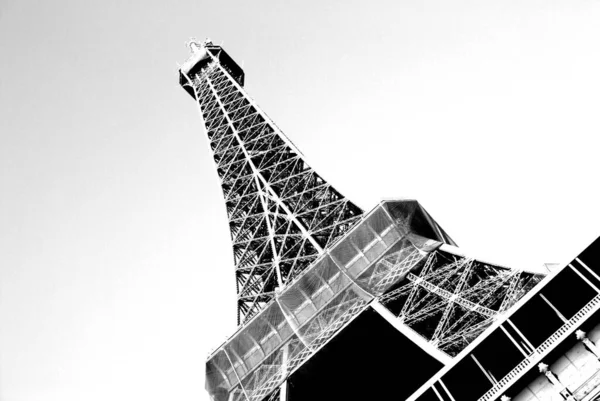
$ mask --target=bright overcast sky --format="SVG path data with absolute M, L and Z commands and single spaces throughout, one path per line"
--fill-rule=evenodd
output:
M 493 262 L 536 270 L 545 262 L 567 262 L 600 234 L 599 146 L 600 118 L 600 0 L 449 1 L 443 0 L 253 2 L 249 1 L 44 1 L 2 0 L 0 8 L 0 401 L 208 400 L 204 387 L 204 359 L 235 327 L 235 289 L 231 249 L 224 204 L 197 109 L 177 83 L 177 64 L 188 56 L 184 43 L 190 36 L 211 37 L 245 68 L 248 91 L 305 155 L 308 162 L 337 189 L 367 211 L 383 198 L 416 197 L 465 251 Z

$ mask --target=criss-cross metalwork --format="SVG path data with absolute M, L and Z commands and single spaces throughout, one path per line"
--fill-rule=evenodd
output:
M 543 275 L 505 268 L 446 252 L 436 251 L 430 254 L 424 264 L 406 275 L 406 279 L 395 289 L 382 296 L 379 301 L 397 314 L 402 322 L 429 341 L 433 346 L 451 356 L 455 356 L 486 329 L 504 311 L 515 303 L 544 277 Z
M 238 298 L 238 323 L 250 319 L 273 297 L 277 288 L 281 288 L 300 273 L 337 238 L 348 230 L 362 214 L 362 210 L 345 198 L 308 166 L 300 153 L 248 95 L 241 85 L 242 81 L 235 74 L 239 69 L 220 47 L 208 43 L 195 49 L 204 52 L 200 68 L 182 73 L 184 87 L 196 98 L 204 121 L 224 195 L 232 238 Z

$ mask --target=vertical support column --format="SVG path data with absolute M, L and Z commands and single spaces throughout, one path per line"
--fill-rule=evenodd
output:
M 510 319 L 511 318 L 507 318 L 506 321 L 516 333 L 520 336 L 524 343 L 528 347 L 529 347 L 531 353 L 535 353 L 536 349 L 533 345 L 519 329 L 514 324 Z
M 483 366 L 478 360 L 473 353 L 469 353 L 472 359 L 476 364 L 492 385 L 493 386 L 497 384 L 498 383 L 497 381 L 490 372 L 486 370 Z
M 580 277 L 591 287 L 598 293 L 600 293 L 600 289 L 589 280 L 576 268 L 571 264 L 568 265 L 569 269 L 570 268 Z M 577 258 L 576 259 L 585 270 L 597 279 L 598 279 L 598 277 L 593 271 Z
M 529 358 L 529 355 L 523 348 L 516 340 L 507 330 L 503 325 L 498 326 L 505 334 L 517 349 L 521 352 L 525 359 Z
M 287 378 L 289 371 L 288 367 L 289 359 L 289 344 L 286 344 L 283 349 L 282 362 L 282 374 L 285 379 L 284 380 L 280 387 L 280 396 L 279 401 L 287 401 L 287 395 L 288 385 Z
M 538 366 L 539 371 L 545 375 L 549 381 L 553 386 L 565 400 L 570 401 L 577 401 L 570 390 L 563 385 L 558 378 L 552 371 L 548 369 L 548 365 L 544 363 L 539 363 Z
M 563 322 L 564 323 L 568 323 L 568 319 L 549 301 L 540 291 L 539 294 L 539 295 L 542 299 L 556 314 Z
M 280 394 L 279 401 L 287 401 L 287 394 L 288 384 L 287 379 L 281 384 L 280 389 Z
M 440 401 L 444 401 L 444 399 L 436 388 L 435 385 L 432 385 L 431 388 L 434 392 Z
M 452 401 L 456 401 L 455 399 L 450 392 L 441 379 L 438 380 L 440 381 L 438 381 L 443 390 L 444 390 L 450 399 Z
M 575 333 L 577 340 L 581 341 L 588 350 L 596 356 L 596 358 L 600 360 L 600 351 L 596 345 L 590 340 L 587 337 L 585 332 L 581 330 L 577 330 Z

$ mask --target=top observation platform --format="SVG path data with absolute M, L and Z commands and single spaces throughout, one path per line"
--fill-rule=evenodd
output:
M 221 46 L 215 45 L 208 38 L 200 44 L 192 38 L 188 44 L 191 51 L 191 55 L 181 66 L 179 71 L 180 75 L 180 83 L 191 96 L 196 98 L 191 87 L 184 85 L 188 83 L 188 79 L 201 72 L 203 68 L 207 66 L 212 62 L 218 62 L 231 76 L 240 86 L 244 86 L 245 75 L 243 70 L 227 53 Z

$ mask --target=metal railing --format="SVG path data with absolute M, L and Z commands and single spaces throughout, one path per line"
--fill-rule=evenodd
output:
M 529 369 L 533 365 L 541 360 L 543 356 L 549 352 L 552 346 L 563 340 L 585 317 L 599 309 L 600 303 L 600 294 L 593 298 L 570 319 L 564 324 L 547 339 L 506 375 L 481 397 L 477 401 L 488 401 L 493 399 L 506 389 L 515 381 L 520 377 L 522 372 Z

